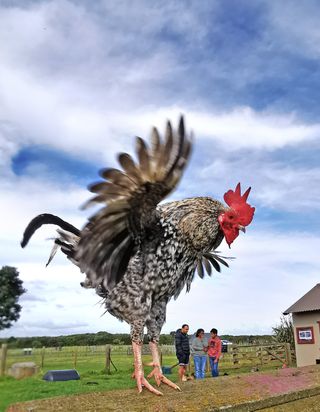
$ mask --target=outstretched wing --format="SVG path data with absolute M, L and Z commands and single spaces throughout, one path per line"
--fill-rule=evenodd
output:
M 85 206 L 98 202 L 107 204 L 92 217 L 82 231 L 76 257 L 80 264 L 81 270 L 97 278 L 91 280 L 98 283 L 102 282 L 106 288 L 110 289 L 121 280 L 126 270 L 130 258 L 149 233 L 156 229 L 159 219 L 156 209 L 158 203 L 174 190 L 180 179 L 188 160 L 191 150 L 191 139 L 185 133 L 183 117 L 181 117 L 177 131 L 173 131 L 170 122 L 167 123 L 164 142 L 162 141 L 156 128 L 153 128 L 151 136 L 151 148 L 148 148 L 144 140 L 137 136 L 136 140 L 137 164 L 128 153 L 119 153 L 118 160 L 123 170 L 113 169 L 105 169 L 101 171 L 101 175 L 105 180 L 89 186 L 89 190 L 96 194 Z

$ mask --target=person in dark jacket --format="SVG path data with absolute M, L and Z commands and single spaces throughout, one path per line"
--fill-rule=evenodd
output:
M 189 327 L 187 324 L 183 324 L 181 328 L 176 331 L 175 339 L 176 355 L 178 359 L 179 363 L 179 377 L 180 381 L 186 381 L 187 379 L 185 375 L 187 366 L 189 362 L 190 352 L 190 348 L 188 335 Z

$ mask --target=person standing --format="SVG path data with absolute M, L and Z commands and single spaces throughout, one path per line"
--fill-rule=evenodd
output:
M 192 342 L 191 347 L 194 362 L 195 374 L 195 379 L 203 379 L 205 376 L 205 371 L 207 356 L 208 342 L 204 335 L 204 330 L 200 328 L 197 330 L 196 335 Z
M 218 377 L 219 375 L 219 370 L 218 365 L 221 354 L 222 345 L 221 340 L 218 336 L 218 332 L 216 328 L 212 328 L 210 332 L 211 336 L 208 343 L 208 353 L 210 364 L 212 377 Z
M 183 324 L 181 328 L 176 331 L 175 338 L 176 355 L 178 359 L 179 363 L 179 368 L 178 372 L 180 381 L 187 381 L 186 373 L 186 369 L 189 362 L 190 352 L 190 347 L 188 335 L 189 327 L 187 324 Z

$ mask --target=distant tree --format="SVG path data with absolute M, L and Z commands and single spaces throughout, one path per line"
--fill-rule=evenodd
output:
M 113 339 L 112 343 L 115 345 L 122 345 L 125 343 L 123 341 L 118 338 L 114 338 L 116 339 Z
M 33 340 L 31 345 L 33 349 L 34 348 L 39 348 L 43 345 L 41 345 L 41 341 L 40 341 L 36 339 L 34 340 Z
M 174 342 L 173 337 L 169 334 L 161 334 L 160 336 L 159 343 L 165 345 L 170 345 L 174 344 Z
M 20 316 L 21 307 L 18 303 L 18 300 L 21 295 L 27 291 L 22 287 L 23 282 L 19 278 L 19 273 L 15 267 L 3 266 L 0 270 L 0 330 L 6 329 L 11 327 L 13 322 L 17 321 Z
M 291 315 L 287 315 L 289 316 L 282 316 L 280 320 L 280 324 L 272 328 L 273 330 L 273 336 L 276 341 L 280 343 L 284 343 L 285 342 L 290 343 L 291 347 L 294 348 L 294 329 Z
M 55 348 L 59 347 L 59 339 L 56 337 L 51 337 L 50 340 L 50 347 L 55 347 Z
M 7 338 L 9 339 L 7 340 L 8 344 L 14 344 L 17 340 L 18 339 L 13 336 L 9 337 L 11 338 Z

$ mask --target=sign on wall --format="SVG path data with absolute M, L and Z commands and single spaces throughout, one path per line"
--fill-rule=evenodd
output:
M 308 326 L 310 327 L 298 327 L 296 328 L 297 338 L 297 343 L 300 344 L 313 344 L 314 342 L 314 331 L 312 326 Z

